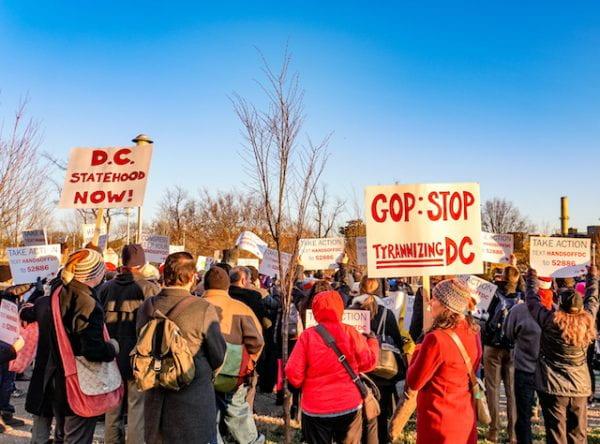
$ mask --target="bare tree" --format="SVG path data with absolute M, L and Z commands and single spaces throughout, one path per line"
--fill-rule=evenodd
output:
M 41 163 L 38 151 L 41 141 L 39 135 L 39 126 L 35 121 L 26 118 L 26 100 L 19 105 L 14 117 L 14 120 L 5 133 L 4 124 L 0 127 L 0 243 L 4 245 L 11 244 L 16 245 L 22 230 L 46 226 L 51 215 L 50 200 L 47 184 L 47 167 Z
M 482 227 L 484 231 L 495 233 L 526 232 L 531 232 L 535 230 L 535 226 L 524 216 L 520 212 L 519 210 L 512 202 L 502 198 L 496 197 L 485 202 L 482 208 Z
M 312 204 L 314 215 L 314 219 L 316 226 L 315 230 L 317 237 L 328 237 L 332 232 L 337 219 L 344 210 L 346 202 L 338 198 L 331 204 L 327 190 L 327 188 L 324 184 L 320 189 L 315 189 L 312 200 Z
M 298 258 L 298 242 L 305 232 L 310 202 L 326 163 L 329 136 L 315 145 L 308 137 L 307 144 L 299 144 L 298 137 L 304 122 L 303 90 L 300 86 L 298 73 L 289 73 L 291 57 L 286 48 L 281 69 L 275 73 L 261 54 L 266 81 L 259 84 L 267 99 L 267 105 L 261 110 L 236 93 L 233 99 L 234 109 L 242 124 L 245 141 L 246 155 L 252 178 L 252 188 L 262 201 L 262 214 L 278 254 L 282 307 L 282 355 L 284 366 L 288 356 L 288 325 L 292 292 Z M 290 412 L 290 393 L 285 380 L 284 410 L 285 443 L 291 442 Z M 282 255 L 286 235 L 291 237 L 291 262 L 285 270 Z M 286 225 L 290 228 L 286 234 Z

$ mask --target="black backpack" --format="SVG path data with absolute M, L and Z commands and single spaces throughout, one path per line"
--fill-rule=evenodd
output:
M 503 295 L 499 292 L 497 292 L 498 302 L 485 325 L 486 342 L 491 346 L 506 349 L 512 349 L 514 345 L 503 333 L 502 327 L 510 309 L 522 299 L 522 294 L 517 292 L 516 296 L 510 298 Z

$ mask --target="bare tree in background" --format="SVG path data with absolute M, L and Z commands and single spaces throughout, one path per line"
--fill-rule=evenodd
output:
M 263 217 L 278 252 L 280 285 L 282 305 L 282 357 L 285 366 L 288 356 L 288 325 L 292 292 L 298 258 L 298 243 L 305 231 L 310 202 L 326 163 L 329 136 L 315 145 L 309 138 L 305 146 L 298 142 L 298 136 L 304 122 L 303 90 L 300 86 L 298 73 L 289 73 L 291 57 L 286 48 L 281 69 L 275 73 L 261 54 L 266 81 L 259 84 L 267 99 L 267 103 L 262 110 L 237 94 L 232 98 L 234 109 L 242 124 L 245 139 L 246 157 L 252 177 L 254 191 L 261 199 Z M 290 391 L 284 378 L 284 409 L 285 443 L 291 442 L 290 412 Z M 292 237 L 291 260 L 286 270 L 281 255 L 285 236 Z M 286 233 L 286 224 L 290 231 Z
M 520 212 L 519 210 L 512 202 L 502 198 L 495 197 L 494 199 L 488 200 L 483 204 L 482 211 L 482 229 L 487 232 L 496 233 L 525 232 L 531 232 L 535 230 L 535 226 L 524 216 Z
M 313 194 L 312 201 L 312 206 L 314 214 L 315 229 L 317 238 L 328 237 L 334 230 L 334 226 L 338 218 L 345 208 L 345 201 L 338 198 L 332 203 L 330 203 L 330 197 L 327 191 L 327 187 L 324 185 L 319 188 L 316 188 Z
M 38 151 L 41 141 L 39 134 L 39 125 L 25 116 L 26 100 L 19 105 L 12 123 L 6 132 L 4 124 L 0 127 L 0 245 L 17 245 L 21 231 L 33 228 L 42 228 L 46 226 L 51 215 L 50 197 L 48 187 L 47 166 L 40 163 L 40 157 Z

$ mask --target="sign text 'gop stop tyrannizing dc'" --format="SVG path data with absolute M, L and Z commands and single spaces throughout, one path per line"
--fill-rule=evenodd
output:
M 479 183 L 458 183 L 456 184 L 423 184 L 376 186 L 367 187 L 365 191 L 365 203 L 367 238 L 368 271 L 369 277 L 382 277 L 455 274 L 477 274 L 482 272 L 481 247 L 481 223 Z

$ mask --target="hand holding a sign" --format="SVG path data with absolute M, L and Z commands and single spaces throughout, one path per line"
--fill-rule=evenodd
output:
M 25 344 L 24 340 L 22 336 L 18 336 L 18 337 L 14 343 L 13 342 L 12 346 L 17 353 L 21 350 L 22 350 Z

